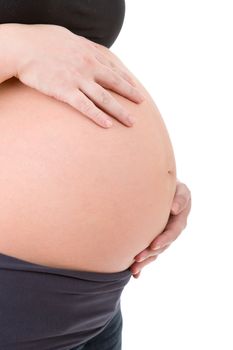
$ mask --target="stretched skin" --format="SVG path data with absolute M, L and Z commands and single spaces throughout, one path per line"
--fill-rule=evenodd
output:
M 0 252 L 33 262 L 48 266 L 100 272 L 117 272 L 125 269 L 133 263 L 135 255 L 147 247 L 150 243 L 166 226 L 176 188 L 176 167 L 173 149 L 169 135 L 161 115 L 155 103 L 140 82 L 131 74 L 140 90 L 146 97 L 144 103 L 136 104 L 115 93 L 110 91 L 113 96 L 137 118 L 133 127 L 127 127 L 112 118 L 114 126 L 109 129 L 101 128 L 69 105 L 39 92 L 24 85 L 16 77 L 0 84 L 0 162 L 1 166 L 0 179 Z M 99 49 L 104 51 L 112 60 L 124 65 L 116 55 L 99 44 Z

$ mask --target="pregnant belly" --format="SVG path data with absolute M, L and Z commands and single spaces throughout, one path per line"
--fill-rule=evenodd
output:
M 174 156 L 168 133 L 158 110 L 148 93 L 138 81 L 137 84 L 146 97 L 145 101 L 139 105 L 129 101 L 123 97 L 111 92 L 114 97 L 136 116 L 136 123 L 130 128 L 113 119 L 114 125 L 110 130 L 101 128 L 67 104 L 56 100 L 24 85 L 16 77 L 0 84 L 0 162 L 1 166 L 0 179 L 0 252 L 33 262 L 49 266 L 101 272 L 116 272 L 127 268 L 133 263 L 135 255 L 148 246 L 152 239 L 162 231 L 167 222 L 176 185 L 176 170 Z

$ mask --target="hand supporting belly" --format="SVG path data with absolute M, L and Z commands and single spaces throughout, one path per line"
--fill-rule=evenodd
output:
M 138 105 L 110 91 L 110 93 L 136 117 L 136 123 L 130 129 L 115 120 L 113 128 L 105 129 L 98 126 L 67 104 L 58 101 L 24 85 L 16 79 L 12 78 L 0 85 L 0 159 L 1 163 L 0 186 L 1 202 L 0 207 L 0 252 L 33 262 L 55 267 L 69 268 L 102 272 L 116 272 L 127 268 L 132 264 L 134 256 L 146 247 L 164 228 L 168 219 L 176 185 L 176 168 L 173 150 L 167 130 L 156 105 L 142 85 L 137 81 L 138 86 L 146 97 L 145 101 Z

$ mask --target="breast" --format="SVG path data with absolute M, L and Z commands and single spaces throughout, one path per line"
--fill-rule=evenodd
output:
M 163 230 L 168 219 L 176 185 L 176 171 L 175 160 L 170 138 L 163 120 L 155 104 L 139 81 L 138 86 L 146 96 L 146 100 L 140 104 L 136 104 L 112 92 L 109 92 L 137 118 L 133 127 L 127 127 L 112 118 L 114 125 L 110 130 L 102 128 L 67 104 L 56 100 L 24 85 L 14 77 L 0 85 L 0 162 L 1 166 L 0 179 L 0 230 L 1 234 L 0 251 L 33 262 L 50 266 L 104 272 L 114 272 L 123 270 L 130 266 L 135 255 L 148 246 L 152 239 Z
M 17 0 L 5 1 L 7 0 L 0 0 L 0 24 L 3 23 L 46 24 L 50 24 L 59 25 L 67 28 L 75 34 L 83 36 L 97 43 L 110 47 L 114 42 L 119 34 L 120 31 L 123 24 L 125 13 L 125 0 L 115 0 L 111 1 L 107 0 L 34 0 L 27 1 Z

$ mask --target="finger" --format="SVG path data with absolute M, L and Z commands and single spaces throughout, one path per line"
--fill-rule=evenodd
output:
M 137 88 L 136 88 L 131 85 L 120 76 L 112 70 L 106 67 L 103 71 L 98 72 L 98 76 L 97 74 L 94 80 L 102 86 L 116 92 L 124 97 L 128 98 L 130 100 L 137 103 L 141 103 L 144 99 L 144 96 L 139 92 Z
M 108 128 L 113 125 L 108 115 L 95 106 L 95 104 L 87 97 L 81 92 L 81 91 L 73 89 L 75 90 L 68 90 L 62 94 L 61 100 L 69 104 L 76 109 L 95 122 L 96 122 L 96 124 L 105 128 Z
M 134 264 L 130 266 L 130 271 L 133 273 L 131 274 L 136 274 L 144 268 L 144 267 L 157 259 L 158 255 L 154 256 L 152 256 L 145 260 L 141 263 L 134 263 Z
M 161 248 L 155 250 L 151 248 L 151 246 L 146 249 L 140 253 L 136 256 L 134 257 L 135 261 L 139 263 L 152 256 L 153 256 L 157 255 L 161 253 L 166 249 L 167 249 L 168 246 L 167 245 L 163 247 L 159 247 Z
M 170 215 L 169 219 L 164 231 L 168 230 L 169 229 L 177 231 L 182 231 L 187 225 L 187 221 L 189 213 L 191 209 L 191 197 L 190 197 L 186 205 L 182 211 L 175 215 Z
M 80 87 L 81 91 L 85 93 L 88 97 L 92 99 L 95 104 L 96 104 L 102 109 L 128 126 L 132 126 L 132 120 L 134 123 L 135 119 L 129 112 L 122 107 L 121 105 L 111 94 L 96 83 L 90 83 L 85 81 L 80 84 Z
M 96 58 L 100 63 L 110 68 L 115 71 L 115 73 L 119 74 L 122 78 L 129 82 L 132 86 L 136 87 L 137 86 L 136 83 L 130 75 L 125 71 L 121 69 L 115 64 L 110 60 L 101 55 L 97 55 Z
M 138 279 L 141 273 L 141 271 L 137 272 L 139 273 L 133 274 L 133 277 L 137 279 L 137 277 Z
M 177 215 L 173 216 L 170 216 L 168 223 L 164 231 L 158 236 L 156 238 L 150 245 L 151 249 L 156 250 L 156 246 L 159 250 L 160 248 L 157 247 L 162 247 L 168 245 L 170 245 L 173 241 L 177 239 L 177 238 L 185 228 L 187 225 L 187 220 L 191 207 L 191 198 L 190 198 L 187 205 L 185 209 Z
M 120 75 L 120 76 L 134 87 L 137 88 L 137 84 L 136 83 L 130 75 L 125 71 L 117 67 L 112 69 L 116 72 L 115 73 Z M 143 96 L 141 92 L 140 95 L 142 97 L 142 101 L 141 102 L 146 99 L 145 98 L 144 95 Z
M 178 182 L 177 185 L 175 195 L 173 199 L 172 210 L 171 208 L 172 213 L 176 215 L 177 214 L 185 208 L 191 196 L 191 193 L 189 189 L 184 183 Z
M 166 248 L 179 236 L 180 232 L 179 230 L 175 231 L 171 229 L 172 230 L 166 230 L 161 234 L 160 235 L 158 240 L 156 237 L 156 240 L 152 242 L 150 246 L 152 250 L 156 252 L 161 250 L 162 249 Z
M 152 255 L 155 255 L 155 252 L 150 249 L 152 248 L 148 247 L 147 248 L 138 254 L 134 257 L 135 261 L 140 262 L 149 257 Z

